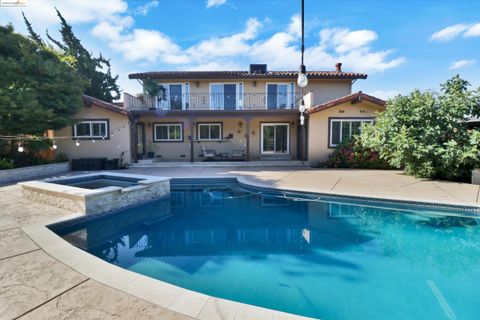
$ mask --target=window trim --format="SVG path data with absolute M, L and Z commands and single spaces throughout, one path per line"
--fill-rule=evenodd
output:
M 109 119 L 78 119 L 74 125 L 72 127 L 72 139 L 75 140 L 110 140 L 110 123 Z M 77 136 L 77 125 L 81 123 L 90 123 L 90 133 L 94 132 L 93 131 L 92 128 L 92 124 L 95 123 L 105 123 L 105 129 L 106 135 L 104 136 L 95 136 L 91 135 L 87 136 Z
M 268 109 L 268 85 L 287 85 L 287 104 L 286 108 L 282 109 L 277 105 L 275 110 L 288 110 L 295 109 L 296 107 L 295 95 L 296 87 L 294 82 L 266 82 L 265 87 L 265 109 L 269 110 Z M 292 102 L 293 106 L 288 105 L 288 102 Z M 290 97 L 292 101 L 288 101 Z M 278 105 L 278 101 L 277 99 L 277 103 Z M 291 95 L 291 97 L 288 96 Z
M 333 149 L 337 147 L 337 144 L 332 144 L 332 122 L 334 121 L 347 122 L 360 122 L 364 123 L 365 122 L 369 122 L 373 123 L 375 119 L 374 117 L 329 117 L 328 120 L 328 148 Z M 341 124 L 340 129 L 341 130 L 342 130 L 342 126 Z M 342 131 L 340 131 L 340 136 L 341 134 Z
M 197 140 L 200 141 L 219 141 L 223 140 L 223 122 L 197 122 L 197 131 L 196 129 L 197 136 Z M 202 139 L 200 136 L 200 127 L 202 126 L 206 126 L 206 125 L 210 126 L 212 125 L 216 125 L 220 127 L 220 135 L 219 139 Z M 210 135 L 210 130 L 209 132 L 209 137 Z
M 152 123 L 152 141 L 155 143 L 175 143 L 184 142 L 184 127 L 183 122 L 154 122 L 156 123 Z M 157 139 L 156 134 L 156 127 L 159 126 L 167 126 L 167 128 L 170 126 L 174 126 L 173 125 L 177 126 L 179 125 L 180 126 L 180 130 L 181 138 L 179 139 Z M 167 133 L 170 131 L 167 129 Z

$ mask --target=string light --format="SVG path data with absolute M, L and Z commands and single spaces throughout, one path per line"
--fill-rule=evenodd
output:
M 75 143 L 75 144 L 77 147 L 80 146 L 80 143 L 78 139 L 77 139 Z
M 53 148 L 55 151 L 58 147 L 55 141 L 53 141 L 52 149 Z
M 18 152 L 22 153 L 24 150 L 24 148 L 21 143 L 20 143 L 17 150 L 18 150 Z

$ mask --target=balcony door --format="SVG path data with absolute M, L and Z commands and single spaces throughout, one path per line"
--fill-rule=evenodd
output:
M 217 110 L 233 110 L 240 109 L 242 104 L 243 90 L 243 83 L 210 83 L 210 108 Z
M 261 123 L 261 154 L 288 154 L 290 141 L 289 136 L 289 123 Z
M 167 110 L 182 110 L 188 108 L 189 88 L 189 84 L 175 83 L 177 84 L 159 84 L 159 91 L 157 97 L 157 108 Z
M 268 83 L 266 88 L 267 92 L 267 97 L 266 101 L 267 105 L 267 109 L 289 109 L 293 108 L 295 104 L 294 97 L 294 83 Z

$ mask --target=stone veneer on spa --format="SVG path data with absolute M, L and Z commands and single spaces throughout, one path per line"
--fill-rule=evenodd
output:
M 86 214 L 92 214 L 114 210 L 155 200 L 168 196 L 170 193 L 170 179 L 168 178 L 106 172 L 100 174 L 96 173 L 63 178 L 49 179 L 42 181 L 32 181 L 19 183 L 22 187 L 23 197 L 33 201 L 69 210 Z M 123 180 L 136 180 L 135 185 L 125 187 L 111 186 L 95 189 L 87 189 L 61 184 L 72 180 L 88 180 L 96 178 L 100 179 Z

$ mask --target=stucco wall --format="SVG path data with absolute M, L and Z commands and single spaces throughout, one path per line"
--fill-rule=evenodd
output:
M 175 83 L 181 84 L 190 83 L 190 94 L 210 93 L 210 83 L 243 83 L 245 93 L 265 94 L 267 89 L 266 88 L 267 83 L 295 83 L 295 93 L 300 95 L 301 90 L 296 84 L 296 79 L 272 79 L 266 80 L 258 79 L 254 80 L 246 79 L 203 80 L 194 80 L 188 79 L 186 80 L 164 81 L 159 81 L 159 84 L 164 83 L 170 84 Z M 304 92 L 313 91 L 313 103 L 318 104 L 344 96 L 351 94 L 351 80 L 309 79 L 309 84 L 304 90 Z M 256 108 L 266 107 L 265 102 L 260 99 L 253 99 L 253 102 L 260 104 L 258 105 L 252 106 Z M 202 104 L 203 109 L 208 107 L 208 101 L 203 102 L 199 99 L 195 103 Z
M 201 150 L 203 145 L 207 149 L 214 149 L 217 153 L 228 152 L 231 156 L 231 151 L 241 149 L 242 146 L 246 144 L 246 120 L 241 117 L 217 117 L 198 117 L 192 123 L 185 119 L 169 117 L 168 118 L 148 117 L 142 117 L 138 120 L 145 123 L 145 134 L 147 151 L 154 151 L 156 156 L 160 155 L 162 160 L 190 160 L 190 145 L 187 136 L 192 135 L 197 138 L 197 123 L 207 122 L 222 123 L 223 127 L 223 141 L 194 141 L 194 154 L 195 160 L 203 160 L 199 156 L 202 152 Z M 291 158 L 295 158 L 297 150 L 297 115 L 287 115 L 275 116 L 268 116 L 256 117 L 250 120 L 250 160 L 256 160 L 260 159 L 260 127 L 262 122 L 286 122 L 290 123 L 290 150 L 289 154 Z M 153 142 L 153 128 L 155 123 L 179 123 L 183 123 L 183 142 Z M 232 138 L 226 139 L 231 134 Z
M 90 107 L 83 107 L 80 112 L 73 117 L 78 120 L 99 119 L 109 119 L 109 124 L 110 136 L 108 140 L 96 139 L 94 144 L 91 140 L 79 140 L 80 146 L 75 145 L 76 140 L 72 136 L 72 127 L 69 126 L 55 132 L 55 136 L 61 137 L 66 136 L 72 138 L 61 139 L 57 140 L 58 149 L 56 153 L 64 153 L 71 159 L 93 157 L 106 157 L 110 159 L 121 157 L 121 153 L 124 152 L 123 163 L 130 163 L 131 159 L 130 144 L 130 137 L 128 121 L 128 117 L 124 115 L 111 111 L 106 110 L 95 106 Z
M 379 106 L 366 101 L 361 102 L 353 105 L 349 102 L 344 103 L 340 105 L 312 114 L 309 118 L 308 139 L 308 160 L 313 162 L 326 160 L 328 156 L 334 149 L 328 147 L 329 129 L 329 117 L 341 118 L 364 117 L 375 117 L 375 112 L 383 110 Z

